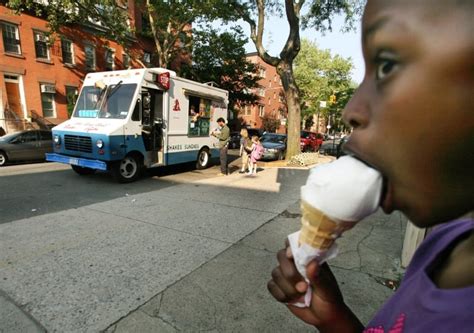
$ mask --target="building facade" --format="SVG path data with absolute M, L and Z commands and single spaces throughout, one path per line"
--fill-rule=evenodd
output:
M 259 97 L 258 103 L 242 105 L 239 108 L 239 112 L 238 116 L 241 123 L 245 127 L 262 129 L 273 132 L 282 133 L 286 133 L 286 127 L 287 109 L 283 93 L 283 87 L 279 76 L 276 71 L 276 68 L 266 63 L 259 57 L 257 53 L 248 53 L 247 60 L 258 65 L 260 79 L 257 83 L 261 86 L 252 92 Z
M 28 12 L 17 15 L 3 5 L 0 6 L 0 125 L 7 133 L 27 128 L 49 126 L 68 120 L 84 77 L 88 72 L 125 69 L 142 67 L 140 61 L 146 66 L 151 65 L 154 48 L 154 41 L 132 37 L 127 49 L 113 41 L 99 37 L 100 25 L 89 23 L 82 25 L 73 25 L 61 28 L 60 32 L 54 36 L 52 42 L 48 37 L 47 21 Z M 136 9 L 132 0 L 122 6 L 128 13 L 130 25 L 139 29 L 141 25 L 141 12 Z

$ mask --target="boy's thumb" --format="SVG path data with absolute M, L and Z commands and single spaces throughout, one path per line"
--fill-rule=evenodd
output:
M 326 262 L 319 266 L 318 261 L 312 261 L 307 265 L 306 272 L 314 293 L 315 294 L 322 299 L 329 302 L 337 302 L 342 301 L 342 295 L 339 289 L 336 278 L 334 276 Z

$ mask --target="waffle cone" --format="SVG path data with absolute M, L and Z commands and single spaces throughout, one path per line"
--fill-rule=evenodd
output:
M 341 222 L 332 220 L 322 212 L 316 209 L 304 201 L 301 201 L 302 222 L 302 226 L 299 238 L 300 245 L 304 243 L 318 249 L 325 250 L 329 249 L 334 243 L 337 238 L 346 230 L 351 228 L 356 223 L 350 222 Z

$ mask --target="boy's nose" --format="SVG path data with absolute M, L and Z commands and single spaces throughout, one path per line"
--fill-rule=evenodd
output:
M 368 99 L 368 87 L 363 81 L 355 92 L 353 96 L 344 108 L 342 116 L 345 123 L 350 126 L 354 129 L 366 127 L 369 123 L 370 113 Z

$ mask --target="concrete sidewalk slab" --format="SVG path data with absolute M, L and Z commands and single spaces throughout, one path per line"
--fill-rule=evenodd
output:
M 281 214 L 258 229 L 251 234 L 155 297 L 132 313 L 110 327 L 107 332 L 125 332 L 130 331 L 151 332 L 163 329 L 164 332 L 194 332 L 199 331 L 222 332 L 236 331 L 243 332 L 314 332 L 314 328 L 305 324 L 289 313 L 285 306 L 275 301 L 267 291 L 266 285 L 276 264 L 276 252 L 283 247 L 283 240 L 288 234 L 300 228 L 300 215 L 296 212 L 299 203 L 295 203 Z M 364 268 L 360 263 L 359 254 L 353 253 L 352 258 L 359 266 L 348 268 L 343 264 L 332 261 L 330 265 L 338 280 L 346 301 L 364 323 L 367 323 L 380 306 L 394 292 L 381 283 L 385 276 L 374 275 L 376 272 Z M 362 238 L 369 242 L 373 237 L 377 237 L 377 231 L 373 231 L 373 226 L 379 223 L 382 217 L 378 214 L 372 218 L 368 218 L 361 228 L 354 228 L 345 236 L 346 242 L 357 241 Z M 391 219 L 385 218 L 386 223 Z

